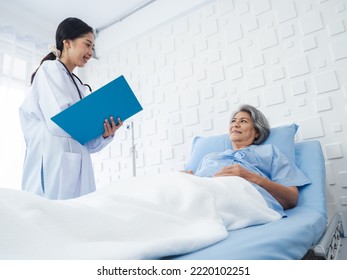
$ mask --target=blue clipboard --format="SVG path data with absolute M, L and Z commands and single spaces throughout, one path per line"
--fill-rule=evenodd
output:
M 110 120 L 110 116 L 114 116 L 115 122 L 119 116 L 122 122 L 131 117 L 143 109 L 127 82 L 124 76 L 120 76 L 81 100 L 54 116 L 50 119 L 54 122 L 72 137 L 80 143 L 83 144 L 101 135 L 104 131 L 104 120 L 106 119 Z

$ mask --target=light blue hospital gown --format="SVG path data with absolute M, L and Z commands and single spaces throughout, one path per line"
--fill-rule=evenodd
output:
M 247 169 L 269 179 L 269 180 L 288 186 L 302 186 L 310 183 L 310 180 L 305 176 L 303 172 L 294 165 L 290 163 L 286 156 L 278 150 L 278 148 L 271 144 L 264 145 L 252 145 L 236 151 L 229 149 L 223 152 L 208 154 L 202 159 L 195 173 L 196 176 L 205 177 L 211 177 L 216 173 L 226 166 L 234 164 L 238 164 Z M 280 213 L 284 218 L 286 215 L 283 208 L 275 198 L 263 188 L 256 184 L 252 183 L 256 189 L 260 192 L 266 201 L 269 207 Z

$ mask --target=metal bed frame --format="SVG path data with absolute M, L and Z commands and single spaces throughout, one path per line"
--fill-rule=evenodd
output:
M 309 249 L 307 253 L 303 258 L 303 260 L 333 260 L 337 259 L 338 254 L 341 247 L 341 239 L 344 237 L 343 218 L 341 213 L 336 213 L 332 219 L 329 223 L 325 232 L 322 237 L 316 245 Z

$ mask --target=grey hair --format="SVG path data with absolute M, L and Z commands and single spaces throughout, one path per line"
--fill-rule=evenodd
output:
M 269 137 L 270 133 L 270 126 L 268 122 L 268 121 L 263 113 L 254 107 L 250 105 L 244 104 L 239 107 L 235 112 L 233 112 L 230 122 L 232 121 L 236 114 L 240 112 L 244 112 L 248 113 L 251 117 L 253 125 L 256 130 L 258 134 L 258 137 L 254 140 L 253 144 L 258 145 L 263 143 Z

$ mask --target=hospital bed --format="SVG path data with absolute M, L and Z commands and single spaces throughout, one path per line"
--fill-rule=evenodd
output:
M 335 259 L 337 255 L 343 233 L 342 217 L 338 212 L 328 225 L 327 220 L 326 198 L 325 187 L 325 163 L 319 140 L 294 143 L 294 136 L 299 126 L 294 124 L 278 127 L 272 129 L 271 136 L 267 141 L 276 145 L 290 160 L 294 160 L 299 168 L 309 177 L 312 183 L 299 188 L 300 197 L 296 207 L 286 211 L 287 217 L 267 224 L 252 226 L 237 230 L 229 231 L 227 238 L 213 245 L 189 254 L 172 257 L 170 259 L 246 259 L 260 259 L 264 260 L 287 259 Z M 228 135 L 209 137 L 196 137 L 193 142 L 192 157 L 186 168 L 195 170 L 200 159 L 207 153 L 221 151 L 231 147 Z
M 95 192 L 75 199 L 54 201 L 46 199 L 31 193 L 8 189 L 0 189 L 0 219 L 2 226 L 0 233 L 0 259 L 194 259 L 239 259 L 332 259 L 336 258 L 343 234 L 342 217 L 338 213 L 328 225 L 325 189 L 325 164 L 319 141 L 293 142 L 298 125 L 292 124 L 271 129 L 270 137 L 265 141 L 275 145 L 309 177 L 312 183 L 299 188 L 300 196 L 296 207 L 287 211 L 287 217 L 283 218 L 273 215 L 260 195 L 246 180 L 236 176 L 212 178 L 203 178 L 180 172 L 151 176 L 128 178 L 111 183 Z M 190 161 L 186 164 L 186 169 L 196 170 L 201 158 L 207 153 L 221 151 L 232 147 L 227 134 L 209 137 L 196 137 L 193 142 Z

